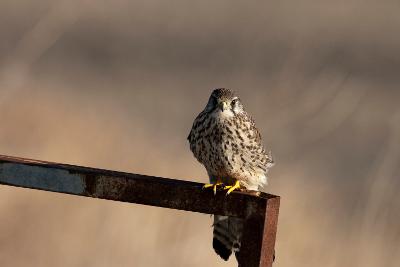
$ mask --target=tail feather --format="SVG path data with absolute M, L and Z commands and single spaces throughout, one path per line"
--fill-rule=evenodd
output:
M 227 261 L 232 253 L 232 250 L 227 248 L 218 238 L 214 237 L 213 240 L 213 247 L 215 251 L 220 257 L 226 261 Z
M 243 225 L 243 219 L 232 217 L 215 215 L 214 218 L 213 244 L 213 248 L 218 255 L 225 260 L 228 260 L 233 251 L 237 253 L 240 249 L 240 241 L 242 233 Z
M 226 261 L 229 259 L 230 255 L 234 252 L 237 259 L 240 252 L 240 248 L 241 244 L 240 242 L 242 234 L 244 222 L 243 219 L 233 217 L 214 215 L 214 220 L 213 243 L 213 247 L 215 251 L 220 257 Z M 273 256 L 273 261 L 275 261 L 275 250 Z

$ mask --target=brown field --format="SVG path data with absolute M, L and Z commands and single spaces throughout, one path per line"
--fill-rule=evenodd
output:
M 213 87 L 228 87 L 236 90 L 261 130 L 266 145 L 273 151 L 277 163 L 270 173 L 269 186 L 264 190 L 282 196 L 278 233 L 276 267 L 400 267 L 400 197 L 396 192 L 400 187 L 400 6 L 398 1 L 276 1 L 155 1 L 1 0 L 0 8 L 0 154 L 10 155 L 182 179 L 207 182 L 206 172 L 190 153 L 186 139 L 194 118 L 204 106 Z M 205 215 L 0 186 L 0 266 L 99 266 L 235 266 L 235 259 L 225 263 L 215 255 L 211 246 L 211 217 Z

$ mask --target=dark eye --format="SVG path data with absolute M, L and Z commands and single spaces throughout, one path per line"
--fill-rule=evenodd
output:
M 234 106 L 237 104 L 238 100 L 236 97 L 235 100 L 234 98 L 231 102 L 231 105 Z

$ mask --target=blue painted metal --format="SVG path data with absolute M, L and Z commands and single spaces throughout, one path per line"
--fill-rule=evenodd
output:
M 148 205 L 204 213 L 240 217 L 244 219 L 244 230 L 241 248 L 238 258 L 239 266 L 244 267 L 262 266 L 267 267 L 272 267 L 280 197 L 255 191 L 241 192 L 235 191 L 227 196 L 224 191 L 219 191 L 216 195 L 210 190 L 202 190 L 203 184 L 185 181 L 99 169 L 27 159 L 5 156 L 0 156 L 0 184 L 83 196 Z

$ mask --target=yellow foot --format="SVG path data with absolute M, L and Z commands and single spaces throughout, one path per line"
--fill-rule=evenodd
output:
M 205 184 L 203 187 L 203 189 L 210 188 L 208 187 L 213 187 L 214 196 L 215 194 L 216 196 L 217 187 L 223 184 L 224 183 L 218 182 L 214 184 Z
M 226 186 L 225 185 L 224 190 L 227 189 L 228 189 L 228 190 L 226 194 L 227 195 L 228 195 L 233 191 L 237 189 L 240 189 L 241 188 L 240 183 L 239 181 L 236 181 L 234 185 L 230 186 Z

